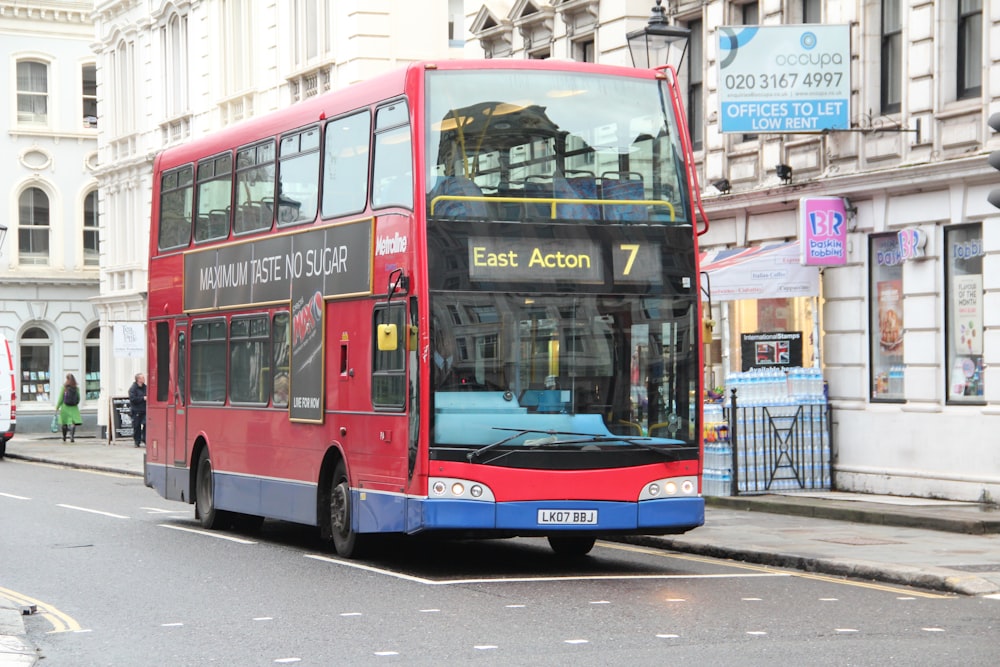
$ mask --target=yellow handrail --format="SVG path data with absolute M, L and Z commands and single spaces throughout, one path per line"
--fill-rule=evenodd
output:
M 498 202 L 513 203 L 543 203 L 550 204 L 550 219 L 556 219 L 556 206 L 568 204 L 599 205 L 631 205 L 664 206 L 669 209 L 671 222 L 675 221 L 675 210 L 671 203 L 661 200 L 637 200 L 603 199 L 557 198 L 517 197 L 502 196 L 498 197 L 485 196 L 448 195 L 438 195 L 431 200 L 430 213 L 433 217 L 436 204 L 440 201 Z

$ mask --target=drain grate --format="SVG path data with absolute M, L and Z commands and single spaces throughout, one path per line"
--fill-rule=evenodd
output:
M 869 538 L 857 536 L 852 537 L 834 538 L 816 538 L 821 541 L 856 546 L 871 546 L 882 545 L 903 544 L 903 542 L 874 538 Z

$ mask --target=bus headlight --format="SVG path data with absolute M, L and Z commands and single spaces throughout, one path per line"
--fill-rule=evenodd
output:
M 689 497 L 697 495 L 697 477 L 676 477 L 657 480 L 648 483 L 643 487 L 638 499 L 640 501 L 660 498 L 681 497 Z
M 429 496 L 435 498 L 450 499 L 474 500 L 495 502 L 495 497 L 492 491 L 487 485 L 474 481 L 452 478 L 441 478 L 433 477 L 428 479 Z

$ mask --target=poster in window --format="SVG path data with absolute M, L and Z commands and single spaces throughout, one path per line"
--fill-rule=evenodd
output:
M 878 297 L 878 338 L 882 352 L 896 356 L 902 356 L 903 330 L 902 297 L 902 285 L 900 280 L 886 280 L 878 283 L 877 291 Z
M 963 355 L 982 355 L 982 334 L 983 318 L 981 301 L 983 292 L 981 274 L 957 275 L 952 278 L 952 296 L 951 301 L 953 308 L 952 314 L 955 330 L 953 338 L 956 354 Z

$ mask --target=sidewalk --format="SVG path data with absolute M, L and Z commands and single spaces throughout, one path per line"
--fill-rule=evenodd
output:
M 972 503 L 833 492 L 708 498 L 705 525 L 682 536 L 647 536 L 627 538 L 629 543 L 838 576 L 847 576 L 968 595 L 1000 594 L 1000 508 Z M 144 450 L 127 441 L 112 445 L 90 438 L 77 438 L 76 444 L 63 444 L 59 434 L 18 435 L 7 444 L 7 457 L 141 476 Z

